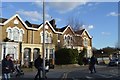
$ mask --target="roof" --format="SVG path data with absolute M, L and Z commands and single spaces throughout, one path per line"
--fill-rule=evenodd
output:
M 56 26 L 55 19 L 50 20 L 49 22 L 55 30 L 56 31 L 62 32 L 68 27 L 66 26 L 62 28 L 57 28 Z
M 39 25 L 37 24 L 32 24 L 32 27 L 35 28 L 40 28 L 38 27 L 42 24 Z
M 27 29 L 38 30 L 42 28 L 43 27 L 43 23 L 41 24 L 33 24 L 28 21 L 26 21 L 24 22 L 17 13 L 16 15 L 15 13 L 15 15 L 8 19 L 2 18 L 0 18 L 0 20 L 2 23 L 2 25 L 5 25 L 14 18 L 17 17 L 23 24 Z M 86 31 L 90 38 L 91 38 L 91 37 L 87 31 L 87 30 L 84 29 L 80 30 L 74 32 L 71 27 L 71 26 L 68 25 L 62 28 L 56 28 L 55 19 L 50 20 L 52 21 L 45 21 L 45 24 L 48 24 L 55 33 L 65 34 L 64 33 L 69 27 L 72 31 L 72 32 L 77 34 L 80 35 L 85 31 Z M 1 22 L 0 24 L 1 26 Z
M 75 34 L 82 35 L 83 32 L 85 31 L 90 39 L 91 38 L 92 38 L 86 29 L 82 29 L 74 32 L 77 33 Z
M 68 27 L 66 26 L 62 28 L 59 30 L 62 32 Z
M 4 18 L 0 18 L 0 23 L 3 23 L 9 19 Z
M 55 19 L 50 20 L 49 23 L 54 27 L 52 28 L 56 28 Z
M 81 35 L 84 31 L 86 29 L 80 29 L 82 30 L 75 31 L 75 33 Z
M 39 28 L 39 27 L 41 24 L 40 25 L 36 24 L 33 24 L 28 21 L 25 21 L 25 23 L 26 23 L 28 27 Z

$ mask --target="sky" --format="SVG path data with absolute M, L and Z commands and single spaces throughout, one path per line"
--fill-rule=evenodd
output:
M 56 20 L 56 26 L 60 28 L 66 26 L 68 23 L 69 19 L 73 17 L 79 19 L 79 22 L 84 25 L 82 27 L 86 28 L 91 36 L 93 37 L 92 46 L 98 49 L 100 49 L 106 47 L 115 47 L 118 41 L 118 16 L 120 16 L 120 14 L 118 11 L 118 2 L 89 2 L 85 1 L 87 2 L 46 2 L 45 5 L 45 19 L 49 21 L 49 20 L 54 19 Z M 9 19 L 9 18 L 17 13 L 19 14 L 21 18 L 25 21 L 27 20 L 31 22 L 32 23 L 37 24 L 41 24 L 43 19 L 42 16 L 43 16 L 42 11 L 42 3 L 40 2 L 35 1 L 33 2 L 2 2 L 0 5 L 1 14 L 0 15 L 1 17 Z

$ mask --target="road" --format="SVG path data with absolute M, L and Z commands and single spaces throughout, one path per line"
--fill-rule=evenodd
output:
M 120 71 L 120 69 L 118 67 L 114 67 L 100 66 L 97 65 L 96 67 L 97 73 L 90 74 L 89 69 L 88 71 L 88 66 L 79 66 L 75 67 L 77 66 L 74 66 L 70 67 L 72 66 L 67 66 L 57 67 L 54 69 L 52 69 L 45 75 L 49 78 L 46 80 L 69 80 L 67 79 L 72 80 L 83 80 L 81 79 L 86 80 L 97 80 L 95 79 L 99 80 L 104 79 L 108 80 L 106 79 L 113 80 L 120 80 L 120 75 L 119 77 Z M 36 69 L 30 69 L 32 70 L 24 71 L 24 74 L 25 72 L 24 76 L 21 76 L 22 79 L 20 79 L 20 77 L 17 78 L 17 80 L 22 80 L 28 78 L 30 79 L 28 80 L 33 80 L 36 73 L 37 73 Z M 15 78 L 14 80 L 16 80 Z
M 107 79 L 114 80 L 120 80 L 120 75 L 119 77 L 120 73 L 119 75 L 120 69 L 119 71 L 118 67 L 105 67 L 107 66 L 103 67 L 100 67 L 96 66 L 97 73 L 90 74 L 89 70 L 87 68 L 83 70 L 77 70 L 69 72 L 66 72 L 65 75 L 66 75 L 65 78 L 71 78 L 73 80 L 77 80 L 82 79 L 89 80 L 93 79 L 91 80 L 96 80 L 101 79 L 99 80 L 104 79 L 109 80 Z
M 67 80 L 67 79 L 74 80 L 80 80 L 78 79 L 82 80 L 81 79 L 89 80 L 93 79 L 91 80 L 96 79 L 105 79 L 116 80 L 120 80 L 119 78 L 120 78 L 119 74 L 120 70 L 120 69 L 117 68 L 119 67 L 114 67 L 100 66 L 96 66 L 97 73 L 90 74 L 89 69 L 88 71 L 88 66 L 73 67 L 70 67 L 66 66 L 65 68 L 65 66 L 61 68 L 56 68 L 51 70 L 46 74 L 48 78 L 48 80 L 50 79 L 54 79 Z M 32 73 L 28 72 L 30 73 L 26 73 L 24 77 L 27 77 L 25 78 L 29 77 L 33 78 L 35 76 L 36 72 L 30 72 Z

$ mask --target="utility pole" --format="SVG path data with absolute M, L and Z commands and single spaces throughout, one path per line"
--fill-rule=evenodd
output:
M 45 79 L 46 74 L 45 73 L 45 0 L 43 0 L 43 77 L 42 75 L 43 79 Z

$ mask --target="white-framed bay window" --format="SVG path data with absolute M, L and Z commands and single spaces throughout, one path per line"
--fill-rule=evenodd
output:
M 88 45 L 88 39 L 86 38 L 84 38 L 83 41 L 84 46 L 87 47 Z
M 13 40 L 15 41 L 19 41 L 19 29 L 16 27 L 14 27 L 13 30 Z
M 22 43 L 23 37 L 24 31 L 25 30 L 21 29 L 19 31 L 19 41 L 21 41 Z
M 52 43 L 52 33 L 50 33 L 47 31 L 45 31 L 45 43 Z M 41 43 L 43 43 L 43 32 L 40 33 Z
M 69 46 L 73 44 L 72 41 L 73 43 L 73 39 L 72 35 L 67 34 L 69 35 L 64 35 L 64 44 L 65 46 Z
M 13 35 L 12 31 L 13 32 L 11 27 L 8 27 L 6 31 L 8 34 L 7 33 L 7 38 L 8 38 L 12 40 L 12 33 Z
M 8 27 L 6 31 L 7 33 L 7 38 L 9 38 L 11 40 L 18 41 L 22 41 L 23 37 L 24 31 L 23 29 L 20 29 L 16 26 L 12 28 L 10 27 Z

